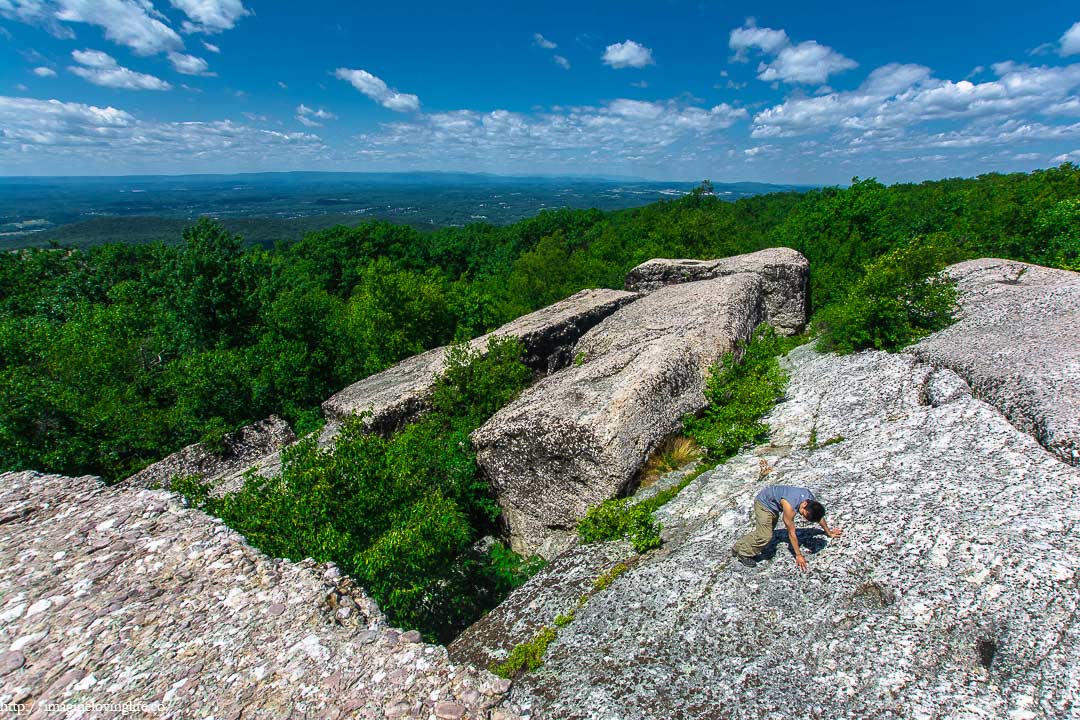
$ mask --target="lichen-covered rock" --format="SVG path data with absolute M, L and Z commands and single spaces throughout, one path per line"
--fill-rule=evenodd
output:
M 583 336 L 574 348 L 575 364 L 538 382 L 493 416 L 472 435 L 478 462 L 498 497 L 514 550 L 526 554 L 538 553 L 550 559 L 563 547 L 587 509 L 628 489 L 653 446 L 680 428 L 683 415 L 703 409 L 707 368 L 746 339 L 765 317 L 761 277 L 747 272 L 704 281 L 664 287 L 617 311 Z
M 166 491 L 103 486 L 95 477 L 72 478 L 23 472 L 0 474 L 0 706 L 21 706 L 32 717 L 50 717 L 47 703 L 63 703 L 70 708 L 96 703 L 135 706 L 140 714 L 171 718 L 398 717 L 454 714 L 485 719 L 501 704 L 509 684 L 485 672 L 450 663 L 444 648 L 419 642 L 419 635 L 390 628 L 375 603 L 332 565 L 269 559 L 220 522 L 197 510 L 184 509 L 176 496 Z M 69 711 L 63 717 L 111 717 L 120 713 Z
M 484 668 L 504 661 L 510 649 L 521 643 L 530 641 L 545 627 L 554 627 L 556 618 L 576 612 L 581 599 L 591 594 L 598 577 L 610 571 L 617 564 L 635 556 L 629 541 L 580 544 L 562 553 L 504 602 L 468 628 L 447 647 L 452 661 Z
M 967 380 L 977 396 L 1000 408 L 1017 427 L 1035 437 L 1041 444 L 1071 464 L 1080 465 L 1080 343 L 1080 273 L 1043 267 L 1020 262 L 988 258 L 959 263 L 946 270 L 957 281 L 959 312 L 957 323 L 921 341 L 911 349 L 916 356 L 937 366 L 949 368 Z
M 842 357 L 822 355 L 805 346 L 790 353 L 788 398 L 768 416 L 773 441 L 700 476 L 657 513 L 666 542 L 589 600 L 549 646 L 542 667 L 517 679 L 510 699 L 546 718 L 861 718 L 1071 718 L 1080 708 L 1080 471 L 1058 460 L 989 404 L 941 383 L 949 402 L 927 403 L 927 386 L 938 371 L 910 356 L 871 352 Z M 799 537 L 809 562 L 809 573 L 797 570 L 781 527 L 757 568 L 747 570 L 729 555 L 733 542 L 752 527 L 747 513 L 760 486 L 773 483 L 807 486 L 828 506 L 830 523 L 842 527 L 845 535 L 829 542 L 816 526 L 800 524 Z M 518 604 L 513 594 L 506 603 L 526 615 L 545 601 Z
M 281 448 L 296 442 L 296 437 L 288 423 L 276 416 L 271 417 L 244 427 L 225 438 L 224 451 L 220 453 L 209 450 L 201 443 L 192 444 L 141 470 L 125 480 L 124 484 L 129 487 L 152 488 L 169 488 L 173 478 L 194 476 L 211 485 L 218 492 L 228 492 L 236 488 L 240 474 L 266 456 L 276 454 Z
M 787 248 L 771 248 L 752 253 L 710 260 L 676 259 L 652 259 L 634 268 L 628 273 L 625 283 L 626 290 L 648 293 L 668 285 L 709 279 L 731 274 L 748 272 L 760 275 L 763 282 L 767 320 L 782 334 L 794 334 L 801 331 L 807 321 L 809 262 L 800 252 Z
M 325 401 L 322 406 L 324 416 L 331 420 L 338 420 L 367 411 L 372 413 L 364 422 L 374 432 L 393 431 L 426 411 L 436 381 L 445 369 L 444 359 L 446 348 L 437 348 L 409 358 L 384 371 L 356 382 Z M 519 318 L 470 342 L 471 348 L 484 353 L 489 337 L 508 335 L 518 337 L 526 348 L 526 365 L 538 372 L 551 372 L 568 364 L 571 360 L 570 349 L 584 333 L 610 314 L 639 296 L 635 293 L 604 289 L 582 291 L 554 304 Z

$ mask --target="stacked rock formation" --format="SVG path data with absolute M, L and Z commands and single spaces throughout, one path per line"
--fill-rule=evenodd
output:
M 540 381 L 488 420 L 472 437 L 479 463 L 497 495 L 513 548 L 523 554 L 537 553 L 550 559 L 569 544 L 577 523 L 592 506 L 629 490 L 652 448 L 681 428 L 683 416 L 702 410 L 708 367 L 747 341 L 759 323 L 782 318 L 788 332 L 805 325 L 805 291 L 808 267 L 804 257 L 793 251 L 781 249 L 713 262 L 696 274 L 676 277 L 666 270 L 685 261 L 654 261 L 633 271 L 629 285 L 642 285 L 645 277 L 666 279 L 667 285 L 648 284 L 650 294 L 622 308 L 590 330 L 574 345 L 574 364 Z M 680 279 L 692 280 L 683 284 L 671 284 Z

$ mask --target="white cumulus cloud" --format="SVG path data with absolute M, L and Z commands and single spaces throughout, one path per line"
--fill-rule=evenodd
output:
M 302 124 L 308 127 L 321 127 L 323 123 L 319 120 L 327 120 L 336 119 L 336 115 L 322 108 L 314 109 L 308 107 L 304 104 L 300 104 L 296 109 L 296 119 Z
M 729 37 L 729 47 L 736 52 L 732 60 L 746 62 L 752 49 L 775 57 L 769 62 L 762 61 L 758 67 L 758 78 L 767 82 L 824 84 L 830 75 L 857 67 L 857 63 L 829 47 L 812 40 L 793 44 L 785 31 L 768 28 L 757 27 L 752 17 L 743 27 L 732 30 Z
M 814 41 L 806 41 L 796 45 L 783 48 L 774 60 L 768 63 L 760 63 L 758 70 L 758 78 L 764 81 L 779 81 L 789 83 L 800 83 L 815 84 L 824 83 L 831 74 L 858 67 L 858 63 L 842 55 L 831 48 L 821 45 Z
M 747 59 L 748 51 L 756 48 L 767 54 L 775 54 L 791 43 L 785 31 L 768 28 L 759 28 L 751 17 L 743 27 L 732 30 L 729 37 L 729 47 L 735 51 L 734 60 L 744 63 Z
M 554 62 L 564 69 L 569 70 L 571 66 L 570 62 L 564 57 L 557 54 L 553 56 Z
M 0 163 L 5 167 L 28 169 L 45 167 L 50 172 L 58 172 L 77 160 L 86 171 L 104 173 L 122 171 L 141 172 L 169 170 L 180 171 L 234 171 L 238 168 L 277 169 L 324 162 L 328 156 L 328 149 L 317 135 L 301 132 L 281 132 L 256 128 L 226 120 L 213 121 L 156 122 L 142 121 L 124 110 L 53 100 L 0 96 Z
M 202 44 L 206 50 L 213 53 L 218 54 L 220 53 L 220 47 L 214 44 L 210 43 L 206 41 L 202 41 Z
M 168 52 L 168 58 L 177 72 L 188 75 L 211 76 L 216 74 L 208 71 L 208 63 L 204 59 L 194 56 L 182 53 L 174 52 Z
M 182 29 L 186 32 L 216 33 L 231 29 L 235 26 L 236 22 L 245 16 L 250 15 L 251 11 L 244 7 L 242 0 L 168 0 L 172 6 L 184 12 L 190 20 L 184 22 Z
M 605 64 L 617 69 L 630 67 L 635 68 L 641 68 L 654 63 L 651 49 L 629 39 L 624 42 L 612 44 L 606 47 L 602 59 Z
M 177 33 L 164 23 L 163 18 L 147 0 L 57 0 L 56 18 L 63 21 L 87 23 L 101 27 L 109 40 L 128 47 L 138 54 L 147 55 L 182 49 L 183 42 Z
M 1067 56 L 1076 54 L 1080 54 L 1080 22 L 1077 22 L 1068 29 L 1062 36 L 1060 40 L 1060 49 L 1059 51 L 1062 56 Z
M 419 98 L 413 94 L 401 93 L 396 90 L 389 88 L 385 82 L 371 73 L 361 69 L 337 68 L 334 76 L 350 83 L 358 90 L 386 108 L 400 112 L 414 112 L 419 110 L 420 104 Z
M 536 45 L 545 49 L 554 49 L 558 47 L 557 44 L 547 39 L 540 33 L 534 33 L 534 41 Z
M 154 76 L 137 72 L 119 65 L 116 60 L 104 52 L 93 50 L 74 50 L 72 56 L 79 66 L 68 66 L 71 72 L 94 84 L 105 87 L 135 90 L 168 90 L 172 87 L 169 83 Z
M 54 77 L 58 74 L 54 70 L 48 67 L 40 66 L 33 69 L 34 74 L 40 77 Z

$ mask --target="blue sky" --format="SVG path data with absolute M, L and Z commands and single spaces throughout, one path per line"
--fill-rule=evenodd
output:
M 900 181 L 1029 169 L 1080 160 L 1080 9 L 1075 2 L 1010 3 L 998 2 L 740 2 L 348 3 L 241 0 L 0 0 L 0 175 L 104 174 L 335 170 L 365 171 L 448 170 L 515 174 L 626 175 L 653 179 L 845 183 L 855 176 Z

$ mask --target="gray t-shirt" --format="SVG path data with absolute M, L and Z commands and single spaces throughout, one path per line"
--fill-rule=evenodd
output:
M 809 489 L 799 487 L 778 485 L 764 487 L 755 498 L 768 510 L 778 515 L 782 515 L 781 499 L 787 500 L 798 515 L 798 509 L 802 502 L 816 499 Z

